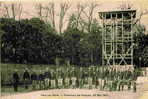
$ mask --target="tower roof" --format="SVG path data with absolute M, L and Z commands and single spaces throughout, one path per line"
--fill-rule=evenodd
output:
M 128 10 L 118 10 L 106 11 L 100 11 L 97 13 L 122 13 L 131 12 L 136 13 L 136 10 L 130 9 L 126 9 Z
M 123 16 L 127 16 L 130 17 L 130 13 L 131 13 L 134 15 L 131 17 L 135 18 L 136 16 L 136 10 L 128 9 L 126 10 L 118 10 L 106 11 L 102 11 L 98 12 L 101 19 L 106 16 L 104 15 L 106 14 L 107 15 L 106 19 L 110 19 L 112 17 L 110 17 L 112 13 L 114 18 L 115 16 L 116 18 L 115 14 L 117 14 L 117 18 L 121 18 L 123 13 Z

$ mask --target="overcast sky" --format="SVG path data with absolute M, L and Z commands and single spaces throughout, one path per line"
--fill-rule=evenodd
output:
M 100 5 L 97 10 L 98 11 L 94 12 L 95 16 L 98 18 L 100 18 L 96 16 L 98 16 L 98 13 L 96 12 L 101 11 L 116 10 L 119 5 L 124 2 L 128 2 L 128 3 L 133 5 L 134 9 L 138 10 L 137 11 L 137 18 L 139 14 L 140 13 L 146 9 L 148 10 L 148 0 L 1 0 L 0 1 L 6 1 L 4 2 L 9 1 L 6 3 L 10 3 L 11 1 L 15 2 L 16 1 L 16 2 L 21 1 L 23 5 L 23 11 L 22 18 L 30 18 L 36 16 L 36 11 L 34 5 L 37 3 L 47 4 L 49 1 L 51 2 L 55 2 L 56 6 L 57 14 L 58 16 L 58 13 L 59 9 L 58 4 L 60 4 L 60 2 L 66 2 L 64 1 L 71 3 L 72 7 L 70 8 L 67 16 L 71 14 L 70 13 L 74 11 L 74 5 L 76 5 L 78 3 L 84 4 L 88 4 L 93 1 L 94 1 L 99 4 L 100 4 Z M 148 14 L 142 17 L 141 22 L 143 24 L 148 28 Z

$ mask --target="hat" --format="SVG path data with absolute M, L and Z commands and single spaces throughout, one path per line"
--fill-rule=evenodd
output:
M 25 71 L 28 71 L 28 68 L 25 68 Z
M 50 69 L 47 67 L 46 70 L 47 71 Z

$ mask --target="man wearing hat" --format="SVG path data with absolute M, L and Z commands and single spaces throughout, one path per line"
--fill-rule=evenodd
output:
M 72 88 L 76 88 L 76 79 L 77 81 L 75 69 L 73 66 L 71 73 L 71 86 Z
M 23 75 L 24 85 L 25 83 L 25 89 L 28 89 L 28 84 L 30 80 L 30 75 L 27 68 L 26 68 Z
M 64 74 L 64 84 L 65 88 L 69 88 L 70 82 L 70 72 L 68 68 L 67 68 L 65 73 Z
M 37 75 L 35 71 L 33 71 L 31 75 L 32 87 L 32 89 L 36 89 L 37 79 Z
M 82 88 L 83 84 L 82 73 L 83 75 L 83 69 L 84 68 L 80 67 L 77 73 L 77 76 L 78 86 L 76 87 L 81 88 Z
M 51 77 L 50 84 L 50 88 L 55 88 L 56 86 L 56 73 L 55 69 L 52 69 L 51 72 Z
M 57 86 L 58 88 L 62 88 L 63 86 L 63 73 L 61 68 L 60 68 L 56 71 L 58 71 L 57 80 Z
M 18 87 L 19 79 L 20 79 L 18 74 L 18 70 L 16 68 L 13 74 L 13 83 L 14 91 L 18 91 Z
M 44 74 L 45 80 L 44 78 L 45 82 L 45 88 L 48 89 L 50 85 L 51 75 L 51 71 L 50 73 L 49 68 L 46 68 L 46 70 Z
M 44 89 L 44 77 L 43 70 L 40 70 L 40 73 L 38 77 L 39 81 L 39 89 Z

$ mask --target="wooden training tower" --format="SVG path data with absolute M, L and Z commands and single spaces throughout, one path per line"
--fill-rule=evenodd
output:
M 133 67 L 133 33 L 132 31 L 133 27 L 133 23 L 136 16 L 136 10 L 133 10 L 129 9 L 127 10 L 109 11 L 103 12 L 99 12 L 99 16 L 102 22 L 102 65 L 132 65 Z

